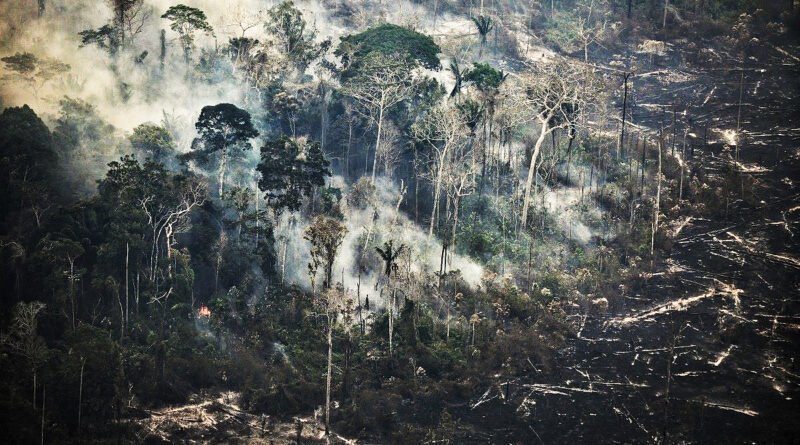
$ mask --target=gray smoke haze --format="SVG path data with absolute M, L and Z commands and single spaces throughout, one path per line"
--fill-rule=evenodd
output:
M 357 264 L 369 232 L 370 236 L 364 255 L 374 255 L 375 248 L 390 240 L 394 240 L 395 246 L 406 244 L 409 255 L 398 262 L 402 274 L 410 268 L 412 275 L 423 280 L 438 271 L 442 245 L 438 239 L 429 237 L 427 233 L 401 212 L 395 211 L 399 195 L 398 186 L 385 178 L 378 178 L 376 182 L 377 190 L 375 204 L 364 209 L 344 207 L 345 222 L 348 232 L 340 248 L 334 267 L 334 282 L 343 282 L 345 288 L 354 290 L 358 281 Z M 310 291 L 310 281 L 306 266 L 310 259 L 308 242 L 303 239 L 303 232 L 310 222 L 295 215 L 284 215 L 275 233 L 278 243 L 277 250 L 280 258 L 284 246 L 280 243 L 288 241 L 286 252 L 286 281 L 295 283 Z M 448 270 L 460 270 L 465 281 L 473 287 L 480 285 L 484 272 L 484 268 L 470 258 L 451 253 L 448 257 Z M 362 299 L 368 293 L 372 301 L 382 270 L 379 268 L 371 273 L 363 274 L 361 278 Z M 340 187 L 349 192 L 340 176 L 331 179 L 331 186 Z M 290 224 L 290 218 L 295 218 L 294 223 Z

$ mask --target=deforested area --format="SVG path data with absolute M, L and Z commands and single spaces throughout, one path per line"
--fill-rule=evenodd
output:
M 3 444 L 165 443 L 310 444 L 795 443 L 800 430 L 800 119 L 800 2 L 793 0 L 18 0 L 0 2 L 0 424 Z

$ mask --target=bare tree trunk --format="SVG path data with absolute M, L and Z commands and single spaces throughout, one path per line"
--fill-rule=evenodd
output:
M 70 268 L 70 275 L 69 279 L 70 281 L 70 297 L 72 317 L 72 327 L 74 332 L 76 326 L 76 321 L 75 323 L 76 315 L 76 305 L 74 293 L 74 259 L 69 258 Z
M 359 325 L 361 335 L 364 335 L 365 325 L 364 327 L 363 309 L 364 309 L 361 302 L 360 295 L 361 274 L 361 270 L 359 266 L 359 272 L 357 278 L 357 301 L 358 305 Z
M 349 176 L 349 167 L 350 153 L 352 144 L 352 140 L 353 126 L 352 119 L 348 119 L 348 139 L 346 152 L 345 157 L 345 170 L 344 168 L 345 176 L 346 180 Z
M 283 284 L 285 281 L 286 259 L 288 243 L 288 238 L 284 241 L 283 252 L 282 250 L 281 269 L 281 283 Z
M 330 307 L 327 310 L 328 327 L 327 332 L 327 343 L 328 347 L 327 360 L 326 389 L 325 422 L 325 436 L 329 435 L 330 415 L 332 374 L 332 325 L 333 321 L 330 312 Z
M 672 124 L 672 131 L 671 152 L 671 156 L 675 156 L 675 149 L 677 130 L 677 112 L 674 102 L 672 106 L 673 111 Z
M 259 203 L 260 199 L 257 181 L 254 185 L 254 190 L 255 220 L 255 244 L 257 250 L 258 248 L 260 232 L 260 224 Z
M 79 386 L 79 395 L 77 415 L 77 432 L 79 438 L 80 436 L 81 423 L 82 405 L 82 397 L 83 381 L 84 371 L 86 359 L 82 357 L 81 360 L 80 381 Z
M 384 106 L 383 104 L 384 100 L 382 95 L 380 105 L 377 132 L 376 140 L 374 157 L 373 159 L 372 172 L 371 176 L 373 183 L 375 182 L 378 153 L 380 145 L 381 139 L 382 125 L 384 110 Z
M 437 220 L 439 203 L 441 194 L 441 186 L 444 167 L 447 151 L 446 145 L 439 159 L 439 164 L 437 167 L 437 173 L 434 188 L 434 198 L 430 224 L 429 227 L 429 236 L 433 235 L 434 226 Z
M 669 351 L 669 355 L 667 358 L 666 377 L 664 397 L 665 402 L 664 407 L 663 443 L 668 443 L 668 424 L 669 416 L 670 394 L 672 374 L 671 366 L 674 359 L 674 354 L 676 339 L 674 336 L 671 340 Z
M 326 133 L 328 117 L 328 92 L 323 83 L 321 98 L 320 123 L 320 147 L 323 153 L 325 149 Z
M 459 216 L 459 210 L 460 200 L 458 194 L 454 199 L 454 219 L 452 233 L 452 238 L 451 245 L 455 251 L 456 242 L 457 234 L 457 227 Z
M 390 296 L 389 307 L 388 340 L 389 338 L 389 354 L 391 358 L 393 355 L 393 328 L 394 306 L 394 298 L 393 292 Z
M 446 323 L 446 343 L 449 344 L 450 332 L 450 315 L 451 309 L 450 304 L 451 303 L 447 302 Z
M 38 17 L 40 17 L 40 18 L 44 16 L 46 11 L 46 0 L 38 0 Z
M 624 88 L 623 99 L 622 120 L 620 136 L 619 143 L 617 149 L 617 159 L 619 159 L 620 153 L 623 148 L 625 131 L 626 119 L 627 98 L 628 94 L 628 81 L 630 73 L 626 72 L 624 75 Z
M 475 341 L 475 323 L 471 323 L 472 332 L 471 339 L 471 346 L 474 347 Z
M 138 316 L 139 313 L 140 291 L 140 274 L 137 267 L 136 279 L 135 296 L 136 312 Z
M 43 389 L 42 414 L 41 412 L 41 445 L 44 445 L 45 441 L 44 440 L 44 432 L 45 420 L 46 398 L 46 386 L 44 386 Z
M 227 160 L 227 148 L 223 148 L 221 151 L 221 156 L 218 177 L 219 198 L 223 200 L 225 175 Z
M 126 242 L 126 249 L 125 272 L 125 316 L 124 321 L 123 332 L 125 332 L 129 322 L 129 244 L 130 243 Z
M 641 161 L 640 164 L 641 173 L 640 190 L 640 194 L 643 194 L 644 181 L 645 171 L 646 157 L 647 141 L 646 136 L 643 141 Z
M 163 28 L 160 32 L 160 58 L 159 56 L 160 63 L 160 67 L 163 73 L 166 54 L 166 33 Z
M 682 151 L 681 156 L 681 168 L 679 188 L 679 203 L 682 199 L 684 179 L 685 174 L 686 162 L 686 140 L 688 129 L 685 129 L 684 134 Z
M 736 144 L 735 154 L 735 158 L 738 163 L 739 157 L 739 148 L 741 139 L 740 135 L 741 121 L 741 114 L 743 95 L 744 71 L 742 70 L 741 72 L 739 90 L 739 96 L 737 116 Z
M 520 223 L 522 228 L 526 227 L 528 211 L 530 204 L 530 196 L 533 180 L 536 174 L 536 162 L 544 140 L 549 130 L 550 115 L 545 118 L 540 119 L 541 125 L 542 125 L 540 134 L 536 142 L 531 158 L 528 175 L 526 182 L 526 186 L 524 194 L 523 209 Z
M 658 145 L 658 169 L 656 179 L 657 186 L 655 206 L 654 207 L 654 216 L 651 235 L 651 246 L 650 253 L 652 258 L 654 251 L 654 243 L 656 231 L 658 230 L 660 203 L 661 184 L 662 166 L 662 154 L 663 136 L 660 135 Z

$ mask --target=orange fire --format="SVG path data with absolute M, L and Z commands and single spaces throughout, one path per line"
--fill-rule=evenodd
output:
M 208 318 L 211 316 L 211 312 L 209 308 L 205 305 L 201 305 L 199 309 L 198 310 L 198 316 L 200 317 L 204 317 Z

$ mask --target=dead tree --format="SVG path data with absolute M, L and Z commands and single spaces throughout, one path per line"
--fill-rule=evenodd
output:
M 582 77 L 573 67 L 562 61 L 536 66 L 522 78 L 521 87 L 529 109 L 540 127 L 538 136 L 532 153 L 525 187 L 522 213 L 520 223 L 522 228 L 526 227 L 531 198 L 531 192 L 534 178 L 537 173 L 537 162 L 544 141 L 549 134 L 560 128 L 569 128 L 583 107 L 581 103 L 582 99 L 579 95 L 579 85 L 584 84 L 578 80 Z
M 429 236 L 432 236 L 437 221 L 442 191 L 447 168 L 452 166 L 451 160 L 455 152 L 463 150 L 468 142 L 469 137 L 467 125 L 458 109 L 446 104 L 442 104 L 432 110 L 419 122 L 412 127 L 413 136 L 416 140 L 425 144 L 430 150 L 431 155 L 428 166 L 429 176 L 433 185 L 433 202 L 429 227 Z

